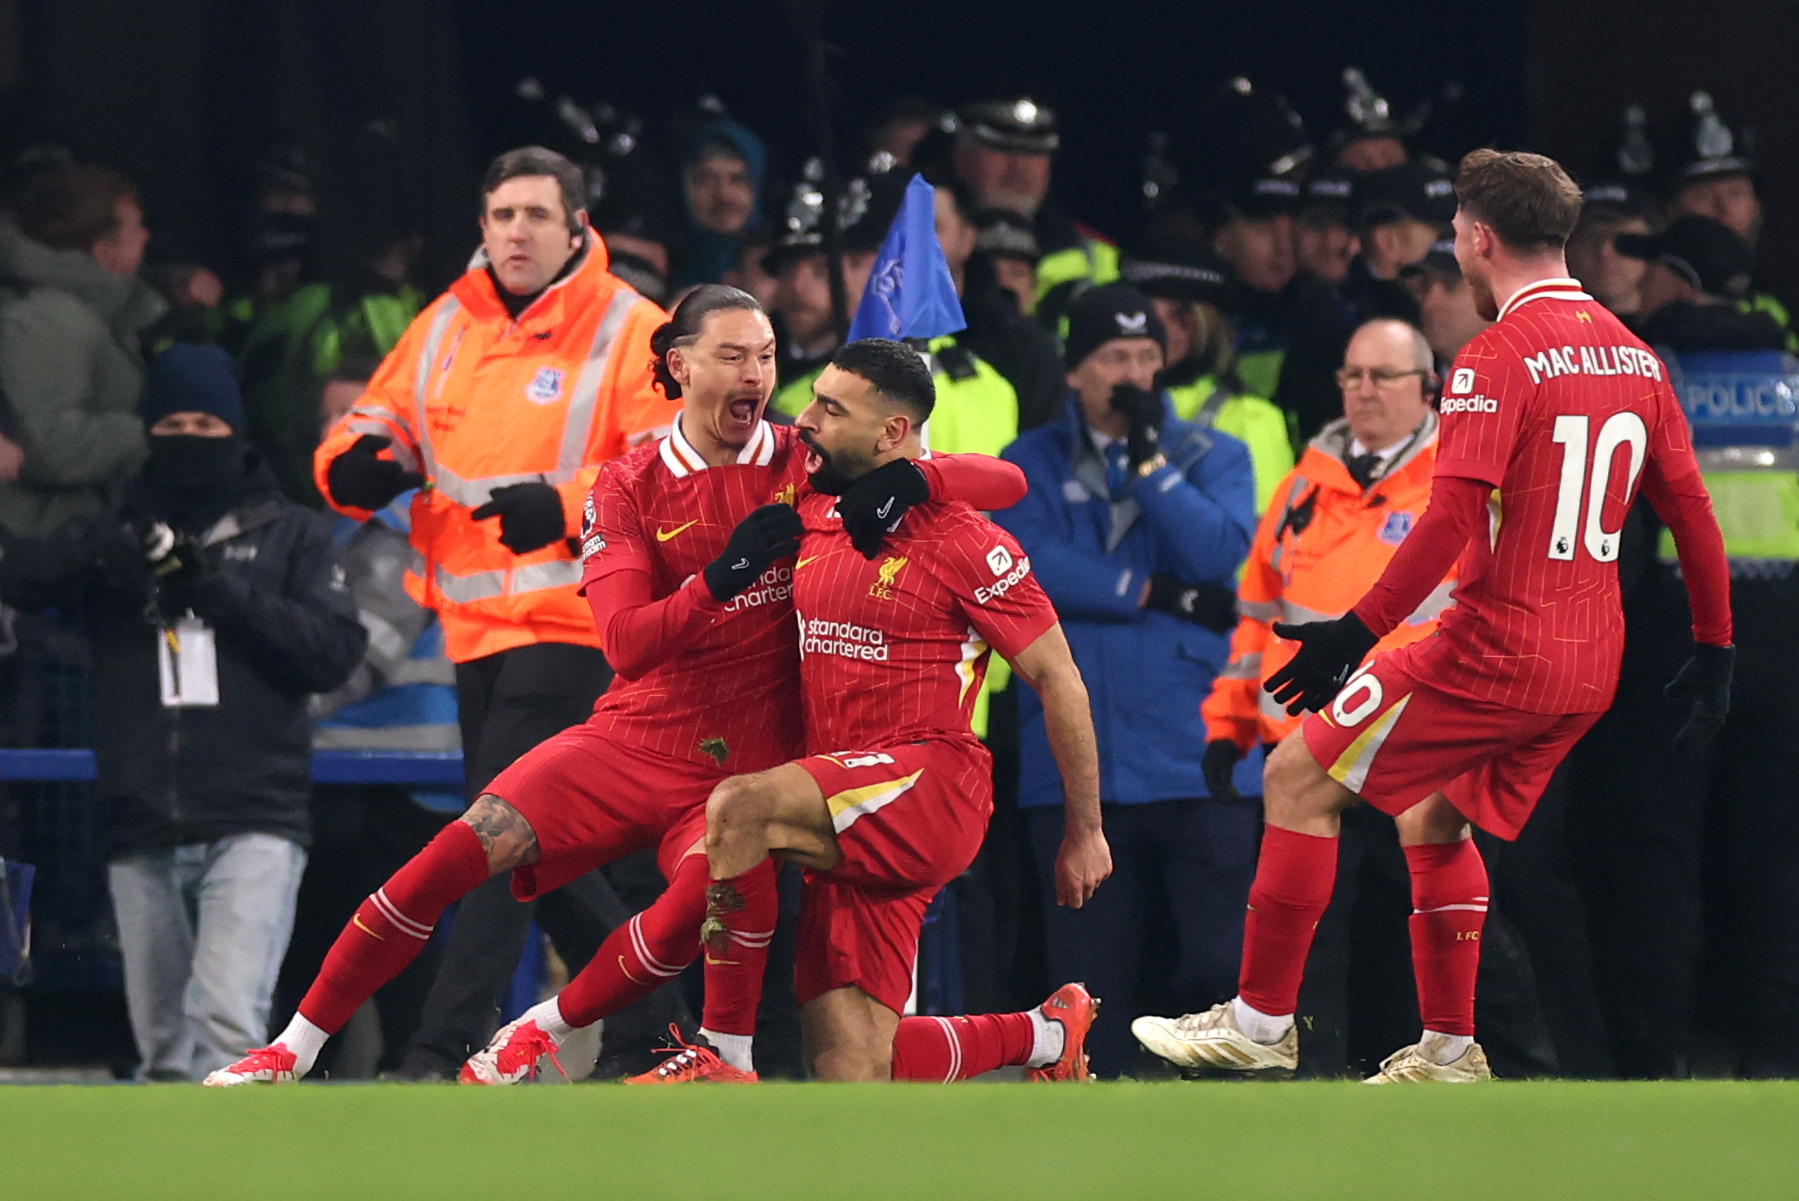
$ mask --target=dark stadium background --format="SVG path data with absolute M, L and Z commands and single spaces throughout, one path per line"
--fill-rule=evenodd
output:
M 792 165 L 810 151 L 805 41 L 796 35 L 792 4 L 774 0 L 673 0 L 631 5 L 580 0 L 156 0 L 0 0 L 0 151 L 45 137 L 126 171 L 141 183 L 160 257 L 189 256 L 231 268 L 243 242 L 234 217 L 246 208 L 253 162 L 277 129 L 293 130 L 342 178 L 356 171 L 341 152 L 351 130 L 373 117 L 394 120 L 408 155 L 403 170 L 374 204 L 403 211 L 427 236 L 432 283 L 458 269 L 468 249 L 471 181 L 484 157 L 513 139 L 502 97 L 527 72 L 586 100 L 609 99 L 650 116 L 712 90 L 771 143 L 778 164 Z M 855 134 L 888 96 L 905 91 L 949 100 L 1026 88 L 1062 110 L 1066 150 L 1057 172 L 1069 207 L 1112 233 L 1129 234 L 1146 130 L 1177 123 L 1209 86 L 1235 71 L 1286 94 L 1320 136 L 1336 117 L 1342 66 L 1359 63 L 1402 112 L 1456 80 L 1465 88 L 1461 138 L 1528 145 L 1563 156 L 1577 169 L 1601 160 L 1627 100 L 1669 114 L 1694 87 L 1711 88 L 1730 121 L 1759 128 L 1770 219 L 1762 253 L 1769 277 L 1799 275 L 1799 230 L 1783 200 L 1799 182 L 1799 92 L 1792 86 L 1791 57 L 1799 45 L 1799 7 L 1788 0 L 1724 0 L 1700 6 L 1665 0 L 1385 0 L 1115 0 L 1105 3 L 927 0 L 882 4 L 797 0 L 822 6 L 838 96 L 834 118 L 847 163 Z M 371 216 L 332 196 L 326 188 L 324 231 Z

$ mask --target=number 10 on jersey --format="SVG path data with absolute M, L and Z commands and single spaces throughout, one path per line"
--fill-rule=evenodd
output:
M 1598 562 L 1612 562 L 1618 557 L 1621 530 L 1603 530 L 1602 513 L 1616 452 L 1622 444 L 1630 447 L 1630 463 L 1623 496 L 1628 503 L 1646 458 L 1647 430 L 1641 417 L 1632 411 L 1615 413 L 1601 425 L 1589 459 L 1590 419 L 1585 415 L 1560 415 L 1554 419 L 1553 440 L 1564 448 L 1558 493 L 1547 554 L 1550 559 L 1568 561 L 1575 557 L 1576 532 L 1589 555 Z M 1587 506 L 1584 526 L 1580 519 L 1583 497 Z

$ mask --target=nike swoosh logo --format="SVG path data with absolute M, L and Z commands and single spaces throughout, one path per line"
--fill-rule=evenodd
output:
M 353 915 L 352 921 L 355 926 L 376 939 L 381 941 L 385 941 L 385 937 L 375 932 L 364 924 L 359 915 Z
M 734 961 L 726 959 L 716 959 L 712 957 L 709 951 L 704 954 L 704 961 L 706 965 L 721 966 L 733 966 L 737 965 L 739 961 Z
M 876 517 L 885 521 L 894 503 L 894 498 L 889 497 L 889 500 L 876 511 Z
M 648 986 L 648 982 L 638 980 L 629 970 L 625 959 L 622 955 L 618 957 L 619 969 L 625 976 L 633 982 L 641 986 Z
M 795 571 L 816 560 L 819 556 L 812 556 L 797 559 L 795 565 Z
M 658 527 L 656 537 L 659 542 L 665 542 L 672 539 L 698 522 L 696 518 L 671 530 Z

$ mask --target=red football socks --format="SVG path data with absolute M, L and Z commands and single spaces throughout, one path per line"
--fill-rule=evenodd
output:
M 586 1026 L 630 1006 L 676 976 L 690 964 L 700 948 L 698 930 L 705 913 L 708 872 L 704 855 L 684 856 L 663 894 L 650 906 L 611 932 L 585 968 L 557 995 L 558 1007 L 564 1021 L 575 1027 Z
M 1239 986 L 1242 1001 L 1269 1017 L 1293 1015 L 1311 941 L 1334 888 L 1338 839 L 1304 834 L 1266 825 L 1256 875 L 1249 894 Z
M 707 941 L 702 1029 L 708 1033 L 746 1036 L 754 1034 L 767 959 L 778 913 L 775 863 L 766 859 L 755 868 L 735 878 L 713 884 L 706 894 L 717 902 L 706 909 L 707 918 L 716 918 L 721 927 Z M 703 876 L 706 865 L 705 856 L 694 855 L 687 859 L 698 863 Z
M 1480 954 L 1480 936 L 1488 907 L 1488 878 L 1482 857 L 1471 838 L 1454 843 L 1412 846 L 1403 848 L 1410 871 L 1414 911 L 1409 921 L 1413 960 L 1423 1029 L 1432 1032 L 1471 1037 L 1474 1033 L 1475 988 Z
M 1002 1066 L 1027 1064 L 1034 1048 L 1034 1026 L 1029 1012 L 949 1017 L 902 1017 L 893 1044 L 892 1079 L 946 1083 L 967 1079 Z
M 335 1034 L 376 990 L 389 981 L 410 963 L 429 938 L 443 909 L 489 879 L 488 859 L 479 837 L 469 825 L 459 820 L 449 823 L 433 840 L 361 904 L 328 953 L 318 975 L 298 1007 L 301 1015 L 328 1034 Z

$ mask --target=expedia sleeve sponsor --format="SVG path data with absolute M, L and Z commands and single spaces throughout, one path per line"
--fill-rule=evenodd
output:
M 836 622 L 815 618 L 809 619 L 803 614 L 798 614 L 802 655 L 831 655 L 873 662 L 886 662 L 891 654 L 884 631 L 846 622 Z
M 1020 556 L 1012 563 L 1008 572 L 991 585 L 977 586 L 974 591 L 974 599 L 979 604 L 985 605 L 992 601 L 1003 597 L 1030 572 L 1030 561 L 1028 556 Z M 989 562 L 993 561 L 990 555 Z

